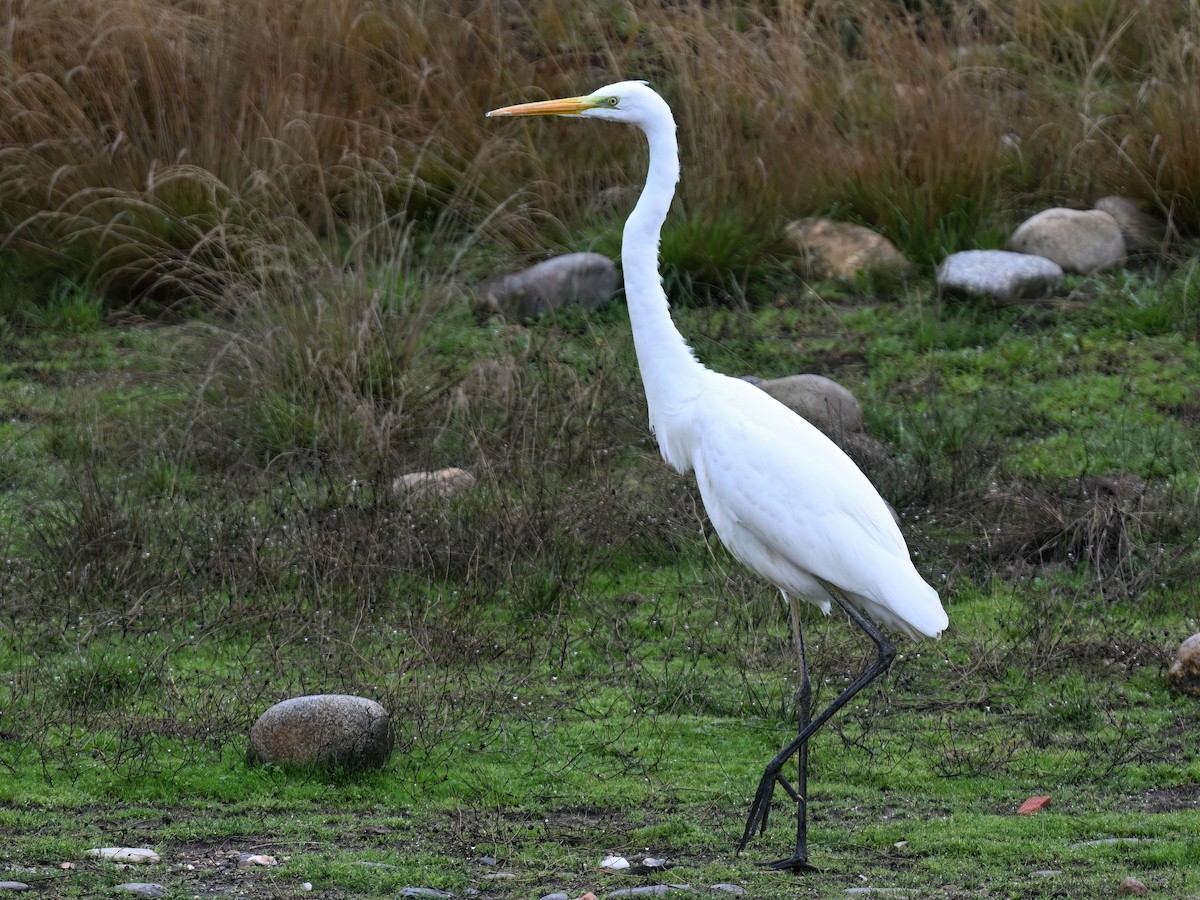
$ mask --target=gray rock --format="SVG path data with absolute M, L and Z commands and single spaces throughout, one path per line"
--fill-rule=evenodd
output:
M 163 885 L 156 883 L 127 883 L 116 886 L 116 890 L 122 890 L 142 896 L 156 898 L 166 896 L 166 890 Z
M 1035 214 L 1020 225 L 1009 239 L 1008 250 L 1044 257 L 1058 264 L 1064 271 L 1085 274 L 1121 267 L 1126 259 L 1125 241 L 1120 228 L 1113 216 L 1101 210 L 1076 210 L 1064 208 L 1051 208 Z
M 393 480 L 392 488 L 394 493 L 411 498 L 434 496 L 444 499 L 449 499 L 469 489 L 475 482 L 475 475 L 461 468 L 451 467 L 438 470 L 412 473 L 402 475 Z
M 604 255 L 590 252 L 581 252 L 563 255 L 539 263 L 520 272 L 499 277 L 485 284 L 481 290 L 480 305 L 488 311 L 500 313 L 519 320 L 537 317 L 570 304 L 580 305 L 591 312 L 614 297 L 620 282 L 614 262 Z
M 745 889 L 741 886 L 729 883 L 717 883 L 710 886 L 711 890 L 740 896 L 746 893 Z
M 31 890 L 31 886 L 23 882 L 13 881 L 0 881 L 0 891 L 7 891 L 18 892 Z
M 910 276 L 914 270 L 911 262 L 886 238 L 871 229 L 859 225 L 821 218 L 806 218 L 787 224 L 785 234 L 806 258 L 817 277 L 850 278 L 861 272 L 902 278 Z
M 1001 250 L 969 250 L 952 254 L 945 259 L 939 267 L 936 278 L 937 287 L 945 293 L 969 297 L 1006 301 L 1028 299 L 1043 299 L 1061 291 L 1064 272 L 1061 266 L 1043 257 Z
M 757 386 L 824 431 L 835 433 L 862 430 L 863 414 L 861 405 L 853 393 L 833 380 L 817 374 L 799 374 L 770 380 L 755 382 Z
M 248 764 L 271 763 L 287 769 L 333 768 L 352 769 L 383 766 L 391 752 L 393 739 L 390 717 L 384 708 L 374 701 L 357 696 L 331 694 L 300 697 L 283 701 L 266 710 L 251 727 L 248 754 Z
M 1111 194 L 1096 201 L 1095 208 L 1112 216 L 1120 229 L 1127 249 L 1131 252 L 1145 252 L 1162 251 L 1166 242 L 1166 230 L 1163 224 L 1132 199 Z
M 1166 676 L 1167 688 L 1173 693 L 1200 697 L 1200 632 L 1186 639 L 1178 649 Z

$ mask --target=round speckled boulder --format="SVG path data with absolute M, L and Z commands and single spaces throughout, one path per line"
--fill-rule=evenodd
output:
M 354 769 L 383 766 L 390 754 L 393 740 L 390 716 L 380 704 L 362 697 L 332 694 L 304 696 L 283 701 L 266 710 L 253 725 L 250 732 L 248 759 L 250 765 L 265 763 L 274 764 L 286 769 Z

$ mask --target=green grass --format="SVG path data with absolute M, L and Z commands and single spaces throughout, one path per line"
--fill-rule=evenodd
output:
M 1094 305 L 1050 311 L 942 307 L 911 286 L 905 304 L 829 285 L 794 307 L 685 309 L 679 326 L 714 366 L 732 372 L 826 371 L 857 391 L 888 453 L 871 473 L 899 507 L 920 566 L 947 602 L 953 627 L 938 644 L 904 645 L 889 677 L 829 724 L 812 745 L 810 846 L 821 873 L 797 880 L 755 866 L 787 851 L 793 824 L 783 801 L 742 858 L 733 853 L 761 766 L 792 734 L 793 671 L 785 612 L 775 595 L 729 559 L 697 517 L 694 487 L 659 464 L 648 438 L 624 314 L 568 315 L 521 334 L 458 316 L 429 331 L 406 379 L 458 379 L 456 406 L 409 407 L 408 428 L 473 456 L 483 486 L 451 503 L 396 501 L 386 485 L 338 453 L 281 460 L 208 424 L 206 406 L 226 403 L 197 343 L 172 328 L 9 331 L 4 389 L 21 421 L 7 432 L 9 476 L 2 486 L 10 546 L 1 598 L 0 685 L 2 874 L 69 896 L 92 896 L 130 879 L 162 881 L 176 897 L 219 887 L 264 897 L 292 895 L 303 881 L 344 896 L 384 896 L 412 885 L 504 897 L 599 893 L 651 882 L 742 883 L 752 896 L 842 896 L 849 887 L 895 887 L 934 897 L 1107 896 L 1129 875 L 1167 896 L 1200 896 L 1196 812 L 1200 765 L 1189 730 L 1194 699 L 1167 695 L 1162 676 L 1174 645 L 1196 629 L 1196 573 L 1194 340 L 1168 329 L 1129 334 L 1117 308 L 1131 289 L 1144 304 L 1180 290 L 1180 280 L 1132 285 L 1101 281 Z M 383 701 L 400 725 L 397 751 L 383 771 L 354 776 L 299 776 L 245 765 L 246 729 L 279 698 L 319 691 L 360 693 Z M 819 702 L 830 698 L 866 657 L 844 621 L 812 613 L 805 623 Z M 1080 477 L 1133 476 L 1147 485 L 1136 507 L 1073 495 Z M 89 846 L 154 846 L 164 862 L 130 871 L 83 857 Z M 606 853 L 666 856 L 675 868 L 650 877 L 599 873 Z M 1128 545 L 1092 546 L 1095 509 L 1119 522 Z M 274 854 L 278 867 L 237 869 L 232 851 Z M 1018 818 L 1015 807 L 1036 793 L 1054 798 L 1046 811 Z M 397 464 L 425 459 L 402 441 L 388 452 Z M 501 347 L 519 366 L 483 368 Z M 1056 533 L 1031 511 L 1054 509 Z M 498 372 L 516 385 L 495 394 Z

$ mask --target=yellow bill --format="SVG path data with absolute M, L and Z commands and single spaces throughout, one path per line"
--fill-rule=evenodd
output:
M 589 97 L 577 97 L 533 102 L 520 104 L 499 108 L 486 113 L 486 117 L 519 116 L 562 115 L 576 115 L 594 106 L 595 102 Z

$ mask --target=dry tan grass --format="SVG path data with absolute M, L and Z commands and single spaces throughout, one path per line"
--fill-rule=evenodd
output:
M 579 92 L 620 77 L 648 77 L 670 98 L 680 119 L 686 170 L 679 207 L 690 222 L 732 217 L 748 230 L 777 230 L 783 219 L 833 211 L 879 227 L 927 262 L 1047 199 L 1082 205 L 1105 193 L 1127 193 L 1167 211 L 1186 233 L 1200 227 L 1195 68 L 1200 15 L 1183 5 L 1053 0 L 969 4 L 865 2 L 606 4 L 522 3 L 361 4 L 342 0 L 230 4 L 213 1 L 10 2 L 0 43 L 0 238 L 11 256 L 36 269 L 96 283 L 114 299 L 235 305 L 267 281 L 306 271 L 305 261 L 340 264 L 345 247 L 390 252 L 380 232 L 437 223 L 442 246 L 491 222 L 512 246 L 533 252 L 595 212 L 598 193 L 637 180 L 639 144 L 600 128 L 488 127 L 481 111 L 512 99 Z

